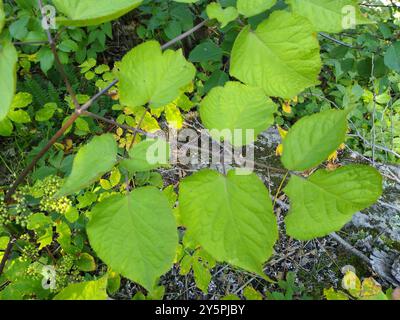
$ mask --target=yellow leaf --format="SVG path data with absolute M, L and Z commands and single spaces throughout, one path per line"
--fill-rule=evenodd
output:
M 338 152 L 336 151 L 334 151 L 328 158 L 328 162 L 333 162 L 337 160 L 338 156 Z
M 343 292 L 341 291 L 335 291 L 334 288 L 330 288 L 328 289 L 324 289 L 324 295 L 327 300 L 349 300 L 348 296 Z
M 276 150 L 276 155 L 278 156 L 282 156 L 283 152 L 283 144 L 279 144 Z
M 162 129 L 159 126 L 158 121 L 154 118 L 153 118 L 149 112 L 146 112 L 146 114 L 141 126 L 141 128 L 147 132 L 153 133 L 160 130 Z
M 283 139 L 287 136 L 288 132 L 288 131 L 285 130 L 279 126 L 278 125 L 278 130 L 281 137 Z
M 184 120 L 180 111 L 175 104 L 169 104 L 165 109 L 166 120 L 170 126 L 176 129 L 181 129 L 183 125 L 183 120 Z
M 104 179 L 101 179 L 100 182 L 101 187 L 105 190 L 109 190 L 113 188 L 112 187 L 109 181 Z
M 382 288 L 380 284 L 376 282 L 373 278 L 366 278 L 368 279 L 364 279 L 363 284 L 362 282 L 361 296 L 363 299 L 373 298 L 377 296 L 378 295 L 382 294 Z
M 114 168 L 112 172 L 111 171 L 110 180 L 111 186 L 114 187 L 119 184 L 119 183 L 121 179 L 121 174 L 118 168 Z
M 284 112 L 288 114 L 291 114 L 292 113 L 292 109 L 290 104 L 291 103 L 287 101 L 287 102 L 284 103 L 282 107 Z
M 116 133 L 120 138 L 122 136 L 124 131 L 123 130 L 122 128 L 118 128 L 116 131 Z
M 59 150 L 64 150 L 65 148 L 66 147 L 62 144 L 60 143 L 56 143 L 55 142 L 54 147 Z
M 130 115 L 134 114 L 133 110 L 129 108 L 124 108 L 124 114 L 129 115 Z
M 359 297 L 361 293 L 361 282 L 360 280 L 354 272 L 350 271 L 348 271 L 342 280 L 342 287 L 349 292 L 352 296 L 357 297 Z

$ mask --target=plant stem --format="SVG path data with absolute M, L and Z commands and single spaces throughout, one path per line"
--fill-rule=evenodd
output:
M 137 132 L 151 138 L 155 138 L 156 136 L 143 130 L 132 127 L 127 125 L 121 124 L 116 121 L 113 119 L 109 119 L 98 115 L 88 111 L 86 111 L 81 114 L 90 117 L 106 123 L 108 123 L 115 126 L 123 129 L 128 131 Z
M 1 261 L 0 264 L 0 275 L 2 274 L 5 267 L 5 265 L 12 251 L 12 249 L 16 241 L 16 238 L 11 238 L 11 239 L 8 244 Z
M 51 50 L 55 59 L 56 64 L 57 68 L 61 75 L 65 83 L 66 87 L 67 90 L 74 104 L 76 109 L 79 109 L 80 106 L 77 100 L 75 92 L 72 87 L 66 74 L 63 66 L 58 55 L 57 50 L 56 44 L 53 38 L 49 29 L 50 28 L 45 28 L 45 30 Z M 43 12 L 43 4 L 42 0 L 38 0 L 38 3 L 39 7 L 42 17 L 42 19 L 47 19 Z
M 128 148 L 128 150 L 130 150 L 135 142 L 138 132 L 138 130 L 140 130 L 142 124 L 145 118 L 147 111 L 147 109 L 146 109 L 143 114 L 141 118 L 138 123 L 134 132 L 133 138 Z
M 274 198 L 273 207 L 274 208 L 279 195 L 282 189 L 283 185 L 287 178 L 289 173 L 289 171 L 287 171 L 281 182 Z

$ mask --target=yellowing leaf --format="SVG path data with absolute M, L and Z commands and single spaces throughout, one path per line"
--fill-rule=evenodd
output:
M 283 144 L 279 144 L 276 149 L 276 155 L 278 156 L 282 156 L 283 152 Z
M 112 172 L 111 171 L 110 180 L 111 186 L 114 187 L 119 184 L 119 183 L 121 179 L 121 174 L 118 168 L 114 168 Z
M 361 293 L 360 295 L 362 300 L 387 300 L 387 299 L 386 295 L 382 292 L 382 288 L 380 284 L 372 278 L 367 278 L 363 280 L 361 289 Z
M 286 138 L 286 137 L 288 133 L 288 131 L 283 129 L 282 127 L 278 126 L 278 131 L 282 139 Z
M 343 289 L 347 290 L 351 295 L 355 297 L 359 297 L 361 292 L 361 282 L 360 280 L 354 272 L 350 271 L 348 271 L 342 280 L 342 285 Z
M 171 103 L 165 107 L 165 113 L 166 119 L 169 125 L 172 127 L 176 129 L 181 129 L 183 125 L 183 117 L 180 111 L 175 104 Z
M 328 162 L 333 162 L 337 160 L 338 156 L 338 152 L 336 151 L 334 151 L 328 158 Z
M 284 112 L 288 114 L 291 114 L 292 112 L 292 107 L 291 109 L 290 101 L 288 101 L 284 103 L 282 107 Z
M 112 185 L 111 184 L 108 180 L 104 179 L 101 179 L 100 182 L 101 187 L 105 190 L 109 190 L 112 189 Z
M 349 300 L 349 298 L 344 292 L 340 291 L 335 291 L 334 288 L 330 288 L 328 289 L 324 289 L 324 295 L 327 300 Z

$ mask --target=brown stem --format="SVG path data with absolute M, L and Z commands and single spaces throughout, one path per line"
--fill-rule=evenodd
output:
M 110 124 L 125 130 L 133 132 L 137 132 L 151 138 L 157 137 L 156 136 L 143 130 L 132 127 L 127 125 L 121 124 L 116 121 L 113 119 L 106 118 L 98 115 L 91 112 L 86 111 L 81 114 L 87 116 L 88 116 L 97 120 Z
M 51 33 L 49 29 L 50 28 L 45 28 L 45 30 L 51 50 L 55 59 L 56 64 L 57 68 L 61 75 L 63 79 L 66 86 L 66 88 L 75 106 L 75 107 L 77 111 L 80 107 L 80 106 L 77 100 L 75 92 L 72 87 L 66 74 L 63 66 L 58 55 L 57 50 L 56 44 L 52 37 Z M 38 3 L 41 14 L 43 19 L 47 19 L 43 12 L 43 4 L 42 0 L 38 0 Z
M 17 239 L 16 238 L 12 238 L 9 242 L 5 251 L 2 259 L 0 263 L 0 275 L 2 274 L 5 267 L 5 265 L 12 251 L 12 249 Z

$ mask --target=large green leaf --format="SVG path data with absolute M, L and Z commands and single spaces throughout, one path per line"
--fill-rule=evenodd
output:
M 262 182 L 255 174 L 245 175 L 238 175 L 236 171 L 231 171 L 225 176 L 210 170 L 203 170 L 183 180 L 180 185 L 180 193 L 179 197 L 180 213 L 189 235 L 217 260 L 228 262 L 234 265 L 258 274 L 263 275 L 262 264 L 271 256 L 273 248 L 278 236 L 277 222 L 273 212 L 272 205 L 268 191 Z
M 291 180 L 285 189 L 286 194 L 290 197 L 291 208 L 289 213 L 285 220 L 287 232 L 290 236 L 300 240 L 308 240 L 317 237 L 321 237 L 341 229 L 346 223 L 350 221 L 354 213 L 370 206 L 376 202 L 382 193 L 382 178 L 378 171 L 372 167 L 361 165 L 349 165 L 338 169 L 332 172 L 324 170 L 319 170 L 307 179 L 296 176 L 292 176 Z
M 5 15 L 3 3 L 3 0 L 0 0 L 0 33 L 2 32 L 5 22 Z
M 173 263 L 178 242 L 178 236 L 176 222 L 167 199 L 162 192 L 152 187 L 136 189 L 127 195 L 115 195 L 97 204 L 92 212 L 92 217 L 88 225 L 87 230 L 91 246 L 102 260 L 116 272 L 140 284 L 150 291 L 154 289 L 157 278 L 169 270 Z
M 269 9 L 276 4 L 276 0 L 238 0 L 237 5 L 237 6 L 239 13 L 248 17 L 254 16 L 259 14 Z
M 356 25 L 363 24 L 374 23 L 362 15 L 357 0 L 285 0 L 291 7 L 293 12 L 303 16 L 310 20 L 314 27 L 315 31 L 323 31 L 333 33 L 341 32 L 342 30 L 352 28 Z
M 170 153 L 170 146 L 165 140 L 161 139 L 153 140 L 155 139 L 147 139 L 132 147 L 129 152 L 130 159 L 121 162 L 121 166 L 126 169 L 131 173 L 147 171 L 155 169 L 159 167 L 165 166 L 169 163 Z
M 58 18 L 57 22 L 63 25 L 70 26 L 85 26 L 98 25 L 118 18 L 137 7 L 142 3 L 142 0 L 114 0 L 112 1 L 106 0 L 53 0 L 54 5 L 56 6 L 57 10 L 66 16 L 66 18 Z
M 212 90 L 203 101 L 200 107 L 200 113 L 202 121 L 207 129 L 215 129 L 221 132 L 227 129 L 231 133 L 227 138 L 234 146 L 240 146 L 252 143 L 257 138 L 258 134 L 267 129 L 274 122 L 274 118 L 273 114 L 276 110 L 276 105 L 265 94 L 262 89 L 252 87 L 236 82 L 229 82 L 223 87 L 217 87 Z M 254 132 L 248 140 L 246 130 L 251 128 Z M 211 131 L 214 138 L 218 140 L 220 137 Z M 235 129 L 240 130 L 235 136 Z
M 347 120 L 348 110 L 328 110 L 311 116 L 304 117 L 295 124 L 290 130 L 283 142 L 283 149 L 282 162 L 287 169 L 297 171 L 303 171 L 314 167 L 320 164 L 324 161 L 344 142 L 348 126 Z
M 400 73 L 400 41 L 396 41 L 398 42 L 394 42 L 391 46 L 389 46 L 384 56 L 384 62 L 387 67 Z
M 123 59 L 120 66 L 119 78 L 120 82 L 120 99 L 123 104 L 131 107 L 142 106 L 149 102 L 151 108 L 163 107 L 177 98 L 180 94 L 180 89 L 186 86 L 193 80 L 196 71 L 194 66 L 185 59 L 181 50 L 176 51 L 168 50 L 163 53 L 159 43 L 155 41 L 148 41 L 132 49 Z
M 71 284 L 64 289 L 54 297 L 54 300 L 106 300 L 108 297 L 106 292 L 107 286 L 107 277 L 105 276 L 98 280 Z
M 319 44 L 312 26 L 305 18 L 288 12 L 278 11 L 271 14 L 269 18 L 260 24 L 256 30 L 252 31 L 250 26 L 245 27 L 236 39 L 232 52 L 231 75 L 247 84 L 262 88 L 267 95 L 291 99 L 305 89 L 318 84 L 317 78 L 321 68 L 321 62 L 319 49 Z
M 0 103 L 0 121 L 2 121 L 7 115 L 11 107 L 16 88 L 16 66 L 18 59 L 18 54 L 15 48 L 11 42 L 7 41 L 4 41 L 0 43 L 0 94 L 1 98 Z
M 103 134 L 105 135 L 98 136 L 94 138 L 87 144 L 81 148 L 75 157 L 73 164 L 72 171 L 70 175 L 61 189 L 58 193 L 58 196 L 63 196 L 72 194 L 79 191 L 93 183 L 106 173 L 111 170 L 117 161 L 118 146 L 112 134 Z

